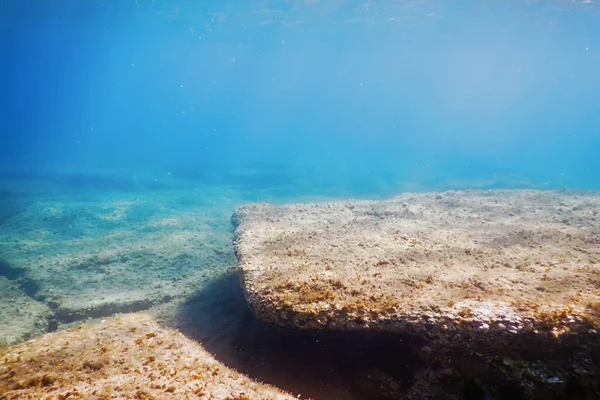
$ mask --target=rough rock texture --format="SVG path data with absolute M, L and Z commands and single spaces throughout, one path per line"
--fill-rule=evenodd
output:
M 48 324 L 52 314 L 51 310 L 45 305 L 32 299 L 25 293 L 20 288 L 16 283 L 0 275 L 0 288 L 2 307 L 0 307 L 0 321 L 9 321 L 9 324 L 0 324 L 0 348 L 25 339 L 45 333 L 48 328 Z
M 52 309 L 55 318 L 61 325 L 88 318 L 106 317 L 118 312 L 133 312 L 143 310 L 176 297 L 194 293 L 198 283 L 218 274 L 235 262 L 231 246 L 228 218 L 230 211 L 229 207 L 205 209 L 198 207 L 204 201 L 185 191 L 117 195 L 101 194 L 94 196 L 79 194 L 66 197 L 37 198 L 0 226 L 0 274 L 29 284 L 27 294 L 33 299 L 43 303 Z M 10 320 L 3 320 L 0 312 L 0 326 L 10 325 Z
M 76 328 L 55 333 L 0 351 L 0 399 L 193 399 L 291 399 L 295 398 L 272 387 L 258 383 L 226 367 L 217 361 L 198 344 L 186 338 L 176 331 L 159 327 L 153 319 L 145 314 L 134 314 L 110 319 L 101 323 L 82 325 Z
M 259 319 L 278 324 L 310 329 L 367 330 L 407 333 L 428 340 L 421 350 L 424 357 L 439 360 L 456 350 L 479 353 L 483 364 L 491 362 L 509 369 L 510 374 L 524 374 L 541 383 L 564 383 L 574 377 L 585 381 L 598 376 L 600 304 L 600 195 L 596 193 L 566 193 L 520 190 L 406 194 L 387 201 L 344 201 L 331 203 L 276 206 L 257 204 L 241 207 L 232 218 L 236 231 L 235 245 L 247 300 Z M 530 366 L 541 354 L 546 358 L 542 366 Z

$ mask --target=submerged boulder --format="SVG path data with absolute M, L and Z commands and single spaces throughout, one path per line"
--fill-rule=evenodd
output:
M 239 208 L 231 219 L 236 229 L 235 247 L 247 302 L 259 319 L 279 325 L 307 329 L 354 331 L 384 331 L 417 337 L 425 342 L 416 350 L 426 366 L 417 375 L 449 380 L 440 370 L 452 370 L 451 377 L 466 382 L 495 381 L 495 394 L 507 385 L 528 396 L 566 396 L 579 388 L 586 393 L 598 393 L 600 347 L 600 194 L 521 190 L 497 190 L 410 194 L 383 201 L 338 201 L 329 203 L 284 205 L 253 204 Z

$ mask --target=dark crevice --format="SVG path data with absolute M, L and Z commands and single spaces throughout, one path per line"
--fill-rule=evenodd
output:
M 477 383 L 473 381 L 469 381 L 465 383 L 464 392 L 464 400 L 483 400 L 485 397 L 485 390 Z
M 530 398 L 559 400 L 568 399 L 589 399 L 590 393 L 586 386 L 574 381 L 547 392 L 547 385 L 542 385 L 538 388 L 545 391 L 529 396 L 521 382 L 501 373 L 492 366 L 487 367 L 483 358 L 461 353 L 447 353 L 445 358 L 437 361 L 421 359 L 420 350 L 427 340 L 390 333 L 362 332 L 308 331 L 272 325 L 257 320 L 245 301 L 238 274 L 233 272 L 214 281 L 179 307 L 175 320 L 168 324 L 197 341 L 221 362 L 252 378 L 278 387 L 302 398 L 355 400 L 362 399 L 403 399 L 407 393 L 411 393 L 411 399 L 418 398 L 421 389 L 429 393 L 428 398 L 466 400 L 518 400 Z
M 39 284 L 34 280 L 27 276 L 27 269 L 15 267 L 3 260 L 0 260 L 0 276 L 3 276 L 9 280 L 13 281 L 26 295 L 32 298 L 37 301 L 41 301 L 35 297 L 40 289 Z
M 109 303 L 98 306 L 79 309 L 74 310 L 61 308 L 59 303 L 51 298 L 47 298 L 40 293 L 40 286 L 38 282 L 27 276 L 27 269 L 19 268 L 13 266 L 4 260 L 0 260 L 0 276 L 4 276 L 18 286 L 20 290 L 35 301 L 45 304 L 53 311 L 53 315 L 49 317 L 47 331 L 52 332 L 58 329 L 59 324 L 66 324 L 84 320 L 91 318 L 99 318 L 108 317 L 118 313 L 129 313 L 147 310 L 160 303 L 163 303 L 171 300 L 173 296 L 164 296 L 158 299 L 152 299 L 137 301 L 126 303 Z
M 25 277 L 19 279 L 19 285 L 22 291 L 30 297 L 38 301 L 41 301 L 36 298 L 38 293 L 40 289 L 39 284 L 35 281 L 29 278 Z
M 27 270 L 23 268 L 18 268 L 13 266 L 4 260 L 0 260 L 0 276 L 3 276 L 14 283 L 21 291 L 29 297 L 38 302 L 43 303 L 49 306 L 49 304 L 45 302 L 37 296 L 40 290 L 39 284 L 34 280 L 27 276 Z M 50 315 L 47 319 L 47 323 L 46 332 L 52 332 L 58 329 L 58 323 L 54 315 Z M 23 339 L 28 339 L 30 335 L 26 335 Z
M 421 368 L 421 361 L 414 350 L 423 345 L 419 340 L 395 334 L 367 332 L 309 331 L 277 326 L 258 321 L 248 307 L 244 299 L 237 274 L 233 273 L 214 281 L 211 285 L 181 306 L 178 313 L 176 327 L 188 336 L 197 340 L 220 361 L 250 377 L 273 385 L 303 398 L 320 399 L 391 399 L 400 390 L 405 390 L 411 387 L 415 373 Z
M 92 318 L 98 318 L 109 317 L 115 314 L 122 313 L 130 313 L 147 310 L 158 304 L 166 302 L 172 299 L 172 296 L 165 296 L 159 299 L 150 299 L 137 301 L 126 303 L 108 303 L 97 306 L 74 310 L 57 307 L 57 305 L 53 303 L 49 303 L 49 306 L 54 310 L 54 319 L 61 323 L 65 324 Z
M 46 329 L 46 332 L 49 333 L 57 331 L 59 326 L 59 322 L 56 318 L 52 317 L 48 319 L 48 325 Z
M 576 380 L 570 380 L 566 386 L 566 395 L 568 399 L 575 400 L 583 400 L 588 399 L 587 392 L 581 383 Z
M 527 398 L 522 388 L 515 385 L 502 385 L 499 389 L 497 396 L 497 400 L 526 400 Z
M 0 259 L 0 276 L 4 276 L 6 278 L 10 280 L 17 280 L 22 277 L 26 275 L 26 270 L 22 268 L 15 267 L 5 261 Z

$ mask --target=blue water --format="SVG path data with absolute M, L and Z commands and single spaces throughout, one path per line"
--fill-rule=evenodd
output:
M 408 191 L 424 191 L 503 188 L 600 190 L 600 3 L 596 0 L 393 0 L 371 1 L 341 0 L 0 0 L 0 348 L 93 318 L 109 318 L 117 312 L 151 310 L 239 370 L 256 379 L 319 398 L 337 398 L 327 390 L 349 384 L 336 370 L 327 363 L 306 368 L 287 365 L 307 356 L 303 347 L 286 349 L 286 340 L 259 337 L 244 348 L 234 340 L 251 322 L 237 275 L 230 218 L 236 207 L 251 202 L 297 202 L 338 198 L 381 198 Z
M 371 196 L 408 190 L 457 189 L 469 187 L 600 188 L 600 114 L 598 110 L 600 73 L 600 7 L 593 1 L 504 1 L 500 2 L 402 1 L 261 1 L 239 2 L 179 1 L 66 1 L 52 2 L 5 0 L 0 2 L 1 89 L 0 158 L 3 170 L 10 173 L 105 173 L 162 179 L 166 176 L 210 182 L 236 182 L 232 176 L 254 174 L 256 178 L 243 180 L 248 190 L 297 180 L 297 193 L 338 193 Z

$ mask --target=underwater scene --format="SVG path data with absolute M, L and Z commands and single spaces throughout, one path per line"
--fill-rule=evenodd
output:
M 373 0 L 47 0 L 0 0 L 0 399 L 283 399 L 600 400 L 600 3 L 596 0 Z

